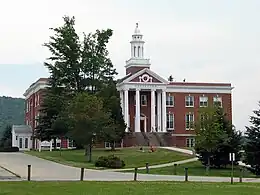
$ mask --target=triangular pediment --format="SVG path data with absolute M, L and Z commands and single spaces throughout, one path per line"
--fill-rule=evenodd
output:
M 127 78 L 122 81 L 124 83 L 153 83 L 164 84 L 168 84 L 168 81 L 161 77 L 160 76 L 149 69 L 148 68 L 142 69 L 144 70 L 139 71 L 132 75 L 127 77 Z

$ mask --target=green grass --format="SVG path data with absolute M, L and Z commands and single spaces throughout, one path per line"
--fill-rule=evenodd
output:
M 193 176 L 206 176 L 206 168 L 202 165 L 200 161 L 194 161 L 196 162 L 191 162 L 183 164 L 177 165 L 176 171 L 177 169 L 177 175 L 184 175 L 184 168 L 188 167 L 188 175 Z M 211 168 L 209 172 L 209 176 L 215 176 L 226 177 L 230 177 L 231 175 L 231 166 L 227 166 L 227 168 L 217 169 L 215 169 Z M 174 174 L 174 166 L 168 166 L 170 167 L 166 167 L 160 168 L 150 169 L 149 173 L 152 174 L 172 175 Z M 235 177 L 239 177 L 240 175 L 240 166 L 234 166 L 234 175 Z M 245 169 L 244 170 L 244 177 L 254 177 L 256 176 L 249 171 Z M 146 170 L 138 170 L 139 173 L 146 173 Z
M 7 195 L 52 195 L 121 195 L 151 195 L 155 194 L 166 195 L 223 195 L 244 195 L 248 194 L 253 195 L 259 195 L 260 191 L 260 187 L 259 184 L 250 183 L 237 183 L 232 185 L 227 183 L 195 183 L 189 182 L 190 183 L 173 182 L 4 182 L 0 183 L 0 194 Z
M 157 148 L 156 152 L 150 153 L 146 148 L 145 152 L 141 152 L 138 148 L 124 148 L 113 151 L 102 149 L 94 149 L 92 155 L 93 163 L 88 163 L 86 158 L 84 155 L 84 150 L 65 150 L 60 153 L 60 151 L 44 151 L 40 152 L 34 151 L 26 152 L 29 154 L 42 158 L 71 166 L 89 168 L 94 168 L 94 163 L 96 159 L 100 156 L 105 156 L 113 154 L 119 157 L 124 160 L 126 164 L 125 168 L 140 167 L 144 167 L 146 162 L 149 162 L 150 165 L 154 165 L 159 164 L 173 162 L 186 159 L 193 157 L 192 156 L 185 154 L 164 149 Z

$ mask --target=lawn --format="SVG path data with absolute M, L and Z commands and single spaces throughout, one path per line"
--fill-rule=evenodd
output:
M 84 154 L 84 150 L 65 150 L 60 153 L 60 151 L 44 151 L 40 152 L 34 151 L 26 152 L 29 154 L 42 158 L 71 166 L 89 168 L 94 168 L 94 163 L 96 159 L 100 156 L 106 156 L 114 154 L 124 160 L 126 164 L 126 168 L 140 167 L 144 167 L 146 162 L 147 162 L 151 165 L 173 162 L 190 158 L 192 158 L 192 156 L 185 154 L 164 149 L 158 148 L 155 152 L 151 153 L 146 148 L 145 152 L 141 152 L 138 148 L 122 148 L 124 149 L 119 149 L 115 151 L 108 150 L 102 149 L 94 149 L 92 155 L 93 163 L 88 163 Z
M 194 162 L 193 162 L 177 165 L 176 171 L 177 175 L 184 175 L 184 170 L 187 166 L 188 170 L 188 175 L 195 176 L 206 176 L 206 168 L 199 162 L 201 161 L 196 161 Z M 227 168 L 219 169 L 210 169 L 209 174 L 209 176 L 215 176 L 226 177 L 230 177 L 231 175 L 231 166 L 227 166 Z M 168 167 L 158 168 L 154 169 L 150 169 L 149 173 L 153 174 L 172 175 L 174 174 L 174 166 L 170 166 Z M 243 177 L 254 177 L 256 176 L 249 171 L 245 169 L 244 168 Z M 235 177 L 239 177 L 240 175 L 240 166 L 234 166 L 234 175 Z M 137 172 L 142 173 L 146 173 L 146 171 L 144 170 L 140 170 Z
M 260 187 L 259 184 L 250 183 L 237 183 L 232 185 L 227 183 L 201 183 L 161 182 L 29 182 L 0 182 L 0 194 L 13 195 L 36 195 L 60 195 L 58 194 L 67 195 L 153 195 L 151 194 L 170 195 L 220 195 L 224 194 L 231 195 L 244 195 L 248 194 L 253 195 L 259 195 L 260 191 Z

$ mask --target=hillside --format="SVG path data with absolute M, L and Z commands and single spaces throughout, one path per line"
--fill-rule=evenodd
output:
M 7 125 L 10 124 L 10 125 L 17 124 L 24 124 L 24 113 L 25 103 L 24 99 L 20 98 L 4 97 L 6 96 L 1 97 L 0 95 L 0 136 Z

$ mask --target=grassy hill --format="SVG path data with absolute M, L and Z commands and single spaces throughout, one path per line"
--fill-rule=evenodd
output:
M 10 125 L 17 124 L 15 125 L 24 124 L 24 116 L 25 100 L 21 98 L 17 98 L 7 97 L 3 96 L 2 98 L 0 95 L 0 137 L 7 124 L 8 125 Z

